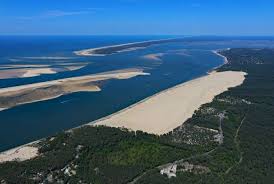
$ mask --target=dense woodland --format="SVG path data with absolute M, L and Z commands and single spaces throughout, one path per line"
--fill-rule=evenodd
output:
M 144 133 L 105 127 L 84 127 L 68 132 L 64 132 L 44 140 L 39 145 L 40 156 L 32 160 L 21 162 L 8 162 L 0 165 L 0 183 L 96 183 L 100 184 L 117 183 L 139 183 L 143 184 L 160 183 L 169 183 L 173 184 L 182 183 L 240 183 L 258 183 L 269 184 L 274 183 L 274 62 L 274 50 L 268 49 L 231 49 L 220 53 L 227 57 L 229 62 L 217 70 L 221 71 L 234 70 L 248 73 L 243 84 L 217 96 L 212 103 L 203 105 L 188 121 L 167 135 L 159 136 Z M 177 166 L 176 177 L 170 177 L 166 174 L 159 173 L 163 168 L 167 168 L 168 163 Z

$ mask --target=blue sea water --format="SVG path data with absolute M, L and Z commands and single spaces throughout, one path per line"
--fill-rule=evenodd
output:
M 103 57 L 80 57 L 73 54 L 73 51 L 90 48 L 140 41 L 168 38 L 168 36 L 55 36 L 8 36 L 4 37 L 0 37 L 0 65 L 11 64 L 54 64 L 70 62 L 79 63 L 88 63 L 88 65 L 80 70 L 60 73 L 29 78 L 5 79 L 0 80 L 0 88 L 26 84 L 88 74 L 120 69 L 140 67 L 145 68 L 145 72 L 151 73 L 147 76 L 140 76 L 125 80 L 110 80 L 106 81 L 101 84 L 102 92 L 82 92 L 65 95 L 55 99 L 22 105 L 6 110 L 0 112 L 0 151 L 4 150 L 42 138 L 48 136 L 56 134 L 58 132 L 82 125 L 110 114 L 126 107 L 156 93 L 181 83 L 206 74 L 211 69 L 222 64 L 223 59 L 211 52 L 215 49 L 221 49 L 229 47 L 262 47 L 270 43 L 263 43 L 271 38 L 264 38 L 262 43 L 255 42 L 250 44 L 250 40 L 258 40 L 259 38 L 246 39 L 237 43 L 230 38 L 186 38 L 186 42 L 154 45 L 142 50 L 121 53 Z M 143 56 L 156 53 L 167 53 L 163 56 L 161 61 L 145 59 Z M 41 59 L 32 57 L 65 57 L 70 59 Z

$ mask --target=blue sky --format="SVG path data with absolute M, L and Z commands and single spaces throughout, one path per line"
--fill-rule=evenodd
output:
M 0 0 L 0 35 L 76 35 L 265 35 L 274 35 L 274 0 Z

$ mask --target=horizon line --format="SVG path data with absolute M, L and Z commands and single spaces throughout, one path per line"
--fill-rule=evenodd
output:
M 216 35 L 212 34 L 196 35 L 191 35 L 187 34 L 185 35 L 181 34 L 176 35 L 178 34 L 0 34 L 1 38 L 3 36 L 164 36 L 181 37 L 181 36 L 188 37 L 274 37 L 274 35 Z

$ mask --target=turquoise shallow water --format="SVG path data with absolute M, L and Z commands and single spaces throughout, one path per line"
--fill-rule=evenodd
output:
M 182 43 L 174 43 L 151 46 L 146 49 L 136 51 L 121 53 L 104 57 L 79 57 L 74 55 L 72 51 L 83 49 L 116 44 L 153 39 L 168 38 L 166 37 L 111 37 L 97 37 L 93 36 L 79 37 L 56 37 L 0 37 L 0 65 L 7 64 L 14 64 L 14 58 L 17 64 L 23 63 L 36 64 L 50 64 L 58 62 L 85 62 L 89 63 L 86 67 L 77 71 L 69 72 L 63 72 L 52 75 L 43 75 L 38 77 L 19 79 L 12 79 L 0 80 L 0 87 L 5 87 L 75 76 L 126 68 L 137 67 L 145 68 L 145 72 L 152 74 L 148 76 L 141 76 L 125 80 L 111 80 L 101 83 L 102 92 L 85 92 L 69 94 L 55 99 L 23 105 L 0 112 L 0 151 L 1 151 L 48 136 L 52 135 L 60 131 L 69 129 L 89 122 L 105 116 L 117 111 L 145 98 L 163 90 L 178 84 L 206 74 L 207 71 L 223 63 L 223 59 L 212 53 L 212 49 L 216 49 L 239 46 L 227 40 L 214 40 L 210 42 L 196 38 Z M 154 54 L 156 53 L 166 53 L 161 59 L 161 61 L 144 59 L 143 56 L 147 54 Z M 68 60 L 55 60 L 27 59 L 23 57 L 42 57 L 47 57 L 73 57 Z M 242 46 L 251 45 L 241 41 Z

